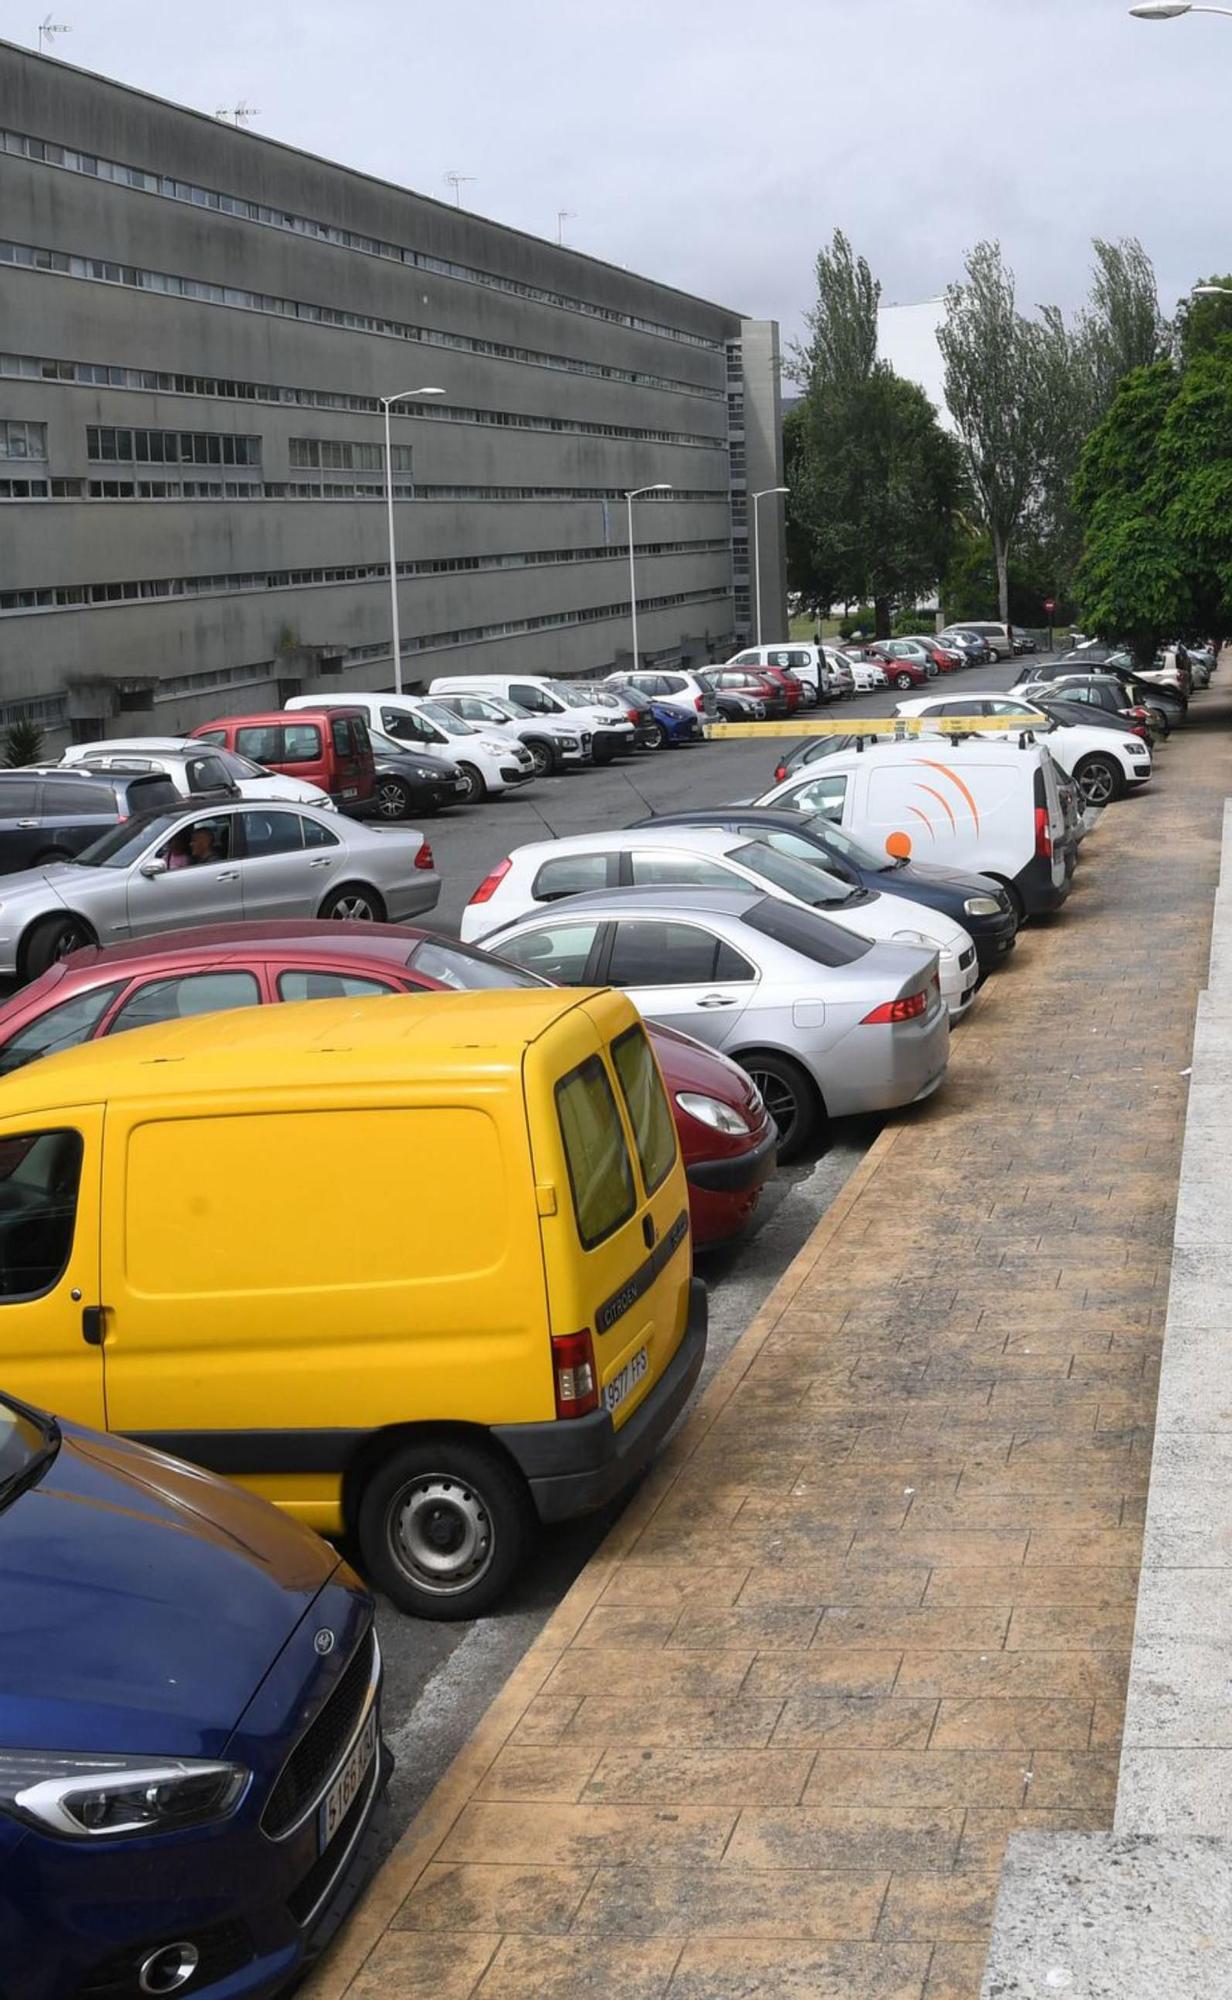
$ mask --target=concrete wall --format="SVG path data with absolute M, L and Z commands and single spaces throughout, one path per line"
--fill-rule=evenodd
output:
M 629 644 L 624 490 L 666 480 L 673 493 L 637 505 L 639 637 L 644 655 L 714 653 L 741 637 L 733 604 L 726 342 L 748 329 L 746 405 L 757 410 L 756 463 L 779 465 L 777 330 L 637 276 L 0 43 L 0 120 L 7 132 L 75 151 L 75 157 L 31 157 L 25 139 L 0 151 L 0 236 L 74 262 L 67 271 L 0 261 L 0 350 L 57 368 L 0 362 L 0 415 L 47 425 L 47 464 L 0 462 L 0 475 L 68 482 L 58 497 L 0 500 L 0 593 L 385 565 L 387 535 L 381 498 L 293 498 L 277 489 L 332 478 L 379 484 L 381 473 L 310 473 L 290 465 L 292 438 L 379 444 L 377 410 L 318 406 L 321 398 L 366 399 L 429 383 L 445 389 L 429 418 L 408 407 L 394 415 L 394 442 L 412 447 L 414 496 L 396 503 L 399 564 L 477 559 L 479 566 L 402 576 L 400 602 L 407 681 L 456 670 L 605 671 Z M 286 678 L 338 688 L 390 684 L 388 574 L 351 580 L 46 608 L 0 608 L 0 720 L 69 692 L 62 720 L 92 730 L 144 685 L 161 729 L 262 700 Z M 259 436 L 259 470 L 90 463 L 85 436 L 89 425 Z M 92 484 L 143 479 L 225 479 L 262 493 L 251 499 L 107 497 Z M 374 240 L 369 251 L 173 196 L 193 186 Z M 763 504 L 763 602 L 782 598 L 780 526 Z M 79 170 L 82 154 L 161 177 L 156 191 Z M 223 304 L 147 288 L 145 273 L 229 289 Z M 566 488 L 566 499 L 443 497 L 455 488 Z M 461 641 L 444 635 L 546 619 L 543 628 Z M 382 330 L 322 322 L 319 310 L 381 320 Z M 99 367 L 161 375 L 162 381 L 93 380 Z M 484 568 L 497 555 L 561 556 L 522 567 Z M 258 396 L 205 392 L 208 384 L 260 386 Z M 500 281 L 553 294 L 550 300 L 499 289 Z

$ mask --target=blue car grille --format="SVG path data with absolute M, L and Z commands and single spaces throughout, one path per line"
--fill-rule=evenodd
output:
M 359 1722 L 373 1670 L 375 1638 L 370 1626 L 322 1710 L 293 1749 L 272 1791 L 261 1818 L 262 1829 L 270 1838 L 277 1839 L 288 1833 L 326 1787 Z
M 204 1931 L 193 1929 L 152 1938 L 138 1947 L 128 1947 L 99 1964 L 76 1989 L 75 2000 L 141 2000 L 139 1969 L 150 1953 L 171 1942 L 191 1941 L 200 1953 L 198 1966 L 190 1985 L 191 1992 L 223 1979 L 246 1966 L 255 1955 L 248 1925 L 238 1920 L 212 1926 Z

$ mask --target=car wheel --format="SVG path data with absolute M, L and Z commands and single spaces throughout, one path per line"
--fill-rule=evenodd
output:
M 662 725 L 656 721 L 652 721 L 645 726 L 644 737 L 644 748 L 655 752 L 664 749 L 668 743 L 666 733 Z
M 784 1161 L 796 1158 L 814 1142 L 822 1123 L 824 1112 L 816 1087 L 802 1067 L 790 1058 L 770 1052 L 754 1051 L 738 1060 L 757 1087 L 779 1134 L 778 1157 Z
M 556 759 L 554 751 L 550 743 L 543 739 L 524 739 L 524 746 L 531 756 L 536 778 L 552 775 L 556 768 Z
M 30 980 L 39 977 L 53 965 L 76 950 L 95 943 L 93 934 L 83 922 L 68 914 L 41 919 L 32 928 L 19 955 L 23 979 Z
M 472 1618 L 486 1611 L 500 1598 L 520 1563 L 529 1538 L 531 1513 L 528 1491 L 519 1475 L 502 1458 L 467 1440 L 444 1436 L 405 1443 L 380 1462 L 363 1487 L 357 1515 L 358 1541 L 369 1577 L 400 1609 L 413 1615 L 441 1620 Z
M 1085 804 L 1089 807 L 1103 807 L 1121 794 L 1125 782 L 1120 768 L 1109 758 L 1096 754 L 1083 759 L 1075 768 L 1073 775 Z
M 343 921 L 385 922 L 385 906 L 377 892 L 363 884 L 351 883 L 341 885 L 331 891 L 322 904 L 319 913 L 320 918 Z
M 387 777 L 379 780 L 377 787 L 377 804 L 379 818 L 389 821 L 399 821 L 409 817 L 412 807 L 411 797 L 408 787 L 399 778 Z
M 466 785 L 464 802 L 468 804 L 481 802 L 486 797 L 487 789 L 483 776 L 477 768 L 468 763 L 460 762 L 458 766 L 459 773 Z
M 899 690 L 910 690 L 914 684 L 913 677 L 909 674 L 905 673 L 901 673 L 895 677 L 894 684 Z
M 1165 712 L 1159 709 L 1153 709 L 1149 711 L 1152 721 L 1152 725 L 1165 740 L 1170 735 L 1171 725 Z

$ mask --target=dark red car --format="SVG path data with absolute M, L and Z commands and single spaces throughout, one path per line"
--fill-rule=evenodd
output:
M 44 1055 L 105 1035 L 196 1014 L 287 1000 L 333 999 L 397 992 L 538 985 L 548 983 L 477 948 L 412 926 L 286 920 L 185 930 L 158 939 L 77 950 L 0 1006 L 0 1077 Z M 651 1025 L 650 1032 L 670 1096 L 688 1180 L 694 1243 L 699 1249 L 727 1240 L 747 1224 L 776 1162 L 776 1132 L 749 1077 L 725 1057 L 666 1027 Z
M 789 669 L 766 665 L 757 667 L 756 671 L 762 679 L 771 683 L 782 695 L 786 703 L 786 714 L 790 716 L 796 712 L 800 705 L 803 694 L 803 685 Z
M 942 674 L 956 672 L 965 665 L 965 659 L 962 653 L 945 645 L 933 635 L 913 635 L 913 642 L 923 647 L 933 658 Z
M 865 657 L 876 662 L 883 667 L 891 685 L 905 691 L 915 687 L 927 687 L 930 676 L 918 641 L 881 640 L 872 642 L 865 649 Z

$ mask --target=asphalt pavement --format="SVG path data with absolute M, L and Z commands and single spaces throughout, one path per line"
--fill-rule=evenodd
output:
M 390 1795 L 389 1844 L 401 1834 L 619 1512 L 623 1501 L 602 1514 L 543 1533 L 535 1556 L 498 1612 L 475 1621 L 451 1624 L 411 1620 L 382 1604 L 377 1621 L 386 1668 L 385 1731 L 398 1764 Z M 796 738 L 767 729 L 765 735 L 640 755 L 609 767 L 538 781 L 525 792 L 424 822 L 445 885 L 433 923 L 454 933 L 471 891 L 506 854 L 528 843 L 631 824 L 655 811 L 750 800 L 773 785 L 776 759 Z M 738 1244 L 697 1259 L 710 1290 L 710 1342 L 699 1394 L 867 1151 L 880 1126 L 871 1120 L 837 1124 L 821 1157 L 781 1170 L 765 1192 L 752 1228 Z M 1007 663 L 947 678 L 956 692 L 1003 691 L 1019 677 L 1020 664 Z M 823 711 L 829 720 L 891 715 L 902 694 L 887 689 Z

